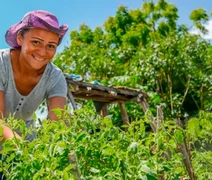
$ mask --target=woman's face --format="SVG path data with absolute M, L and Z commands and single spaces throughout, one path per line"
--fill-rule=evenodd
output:
M 39 70 L 46 66 L 47 63 L 51 61 L 54 56 L 55 55 L 59 40 L 59 35 L 55 33 L 48 31 L 44 29 L 36 28 L 32 28 L 23 33 L 24 34 L 19 33 L 17 37 L 17 41 L 20 46 L 21 46 L 21 50 L 20 57 L 23 62 L 24 63 L 30 68 L 34 69 L 35 70 Z

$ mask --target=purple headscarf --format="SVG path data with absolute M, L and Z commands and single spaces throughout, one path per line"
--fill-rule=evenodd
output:
M 5 35 L 5 39 L 8 45 L 14 48 L 20 48 L 20 47 L 17 42 L 17 33 L 21 30 L 23 29 L 32 27 L 45 29 L 55 33 L 59 35 L 59 45 L 61 42 L 63 37 L 67 31 L 68 29 L 68 25 L 65 24 L 60 26 L 59 25 L 57 17 L 49 12 L 41 10 L 37 10 L 35 11 L 29 12 L 23 17 L 22 21 L 18 23 L 11 26 L 7 31 Z

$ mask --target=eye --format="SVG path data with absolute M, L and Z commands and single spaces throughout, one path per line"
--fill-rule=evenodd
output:
M 48 49 L 54 50 L 55 48 L 56 50 L 56 45 L 50 44 L 47 45 Z
M 31 42 L 33 43 L 33 45 L 37 46 L 38 44 L 39 46 L 40 42 L 35 40 Z

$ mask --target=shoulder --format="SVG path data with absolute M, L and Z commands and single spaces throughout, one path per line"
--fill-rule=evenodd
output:
M 10 49 L 0 49 L 0 63 L 6 62 L 5 61 L 10 59 Z
M 52 63 L 49 63 L 47 67 L 46 75 L 47 91 L 47 96 L 48 98 L 56 96 L 59 96 L 66 97 L 67 93 L 67 83 L 64 75 L 61 69 L 60 69 Z
M 10 61 L 10 50 L 8 49 L 4 49 L 0 50 L 0 88 L 2 89 L 6 87 L 4 86 L 8 83 L 9 77 L 9 73 L 10 67 L 9 69 L 10 63 L 9 65 Z
M 48 63 L 47 68 L 46 74 L 45 72 L 46 79 L 50 87 L 53 85 L 57 84 L 59 82 L 64 83 L 66 81 L 65 78 L 64 74 L 63 74 L 62 70 L 52 63 Z
M 10 49 L 1 49 L 0 52 L 0 67 L 1 71 L 5 71 L 9 65 L 10 55 Z
M 49 77 L 48 78 L 52 79 L 50 78 L 57 79 L 59 77 L 60 77 L 64 76 L 62 70 L 58 67 L 52 63 L 50 63 L 52 62 L 48 63 L 47 68 L 47 74 L 45 74 Z

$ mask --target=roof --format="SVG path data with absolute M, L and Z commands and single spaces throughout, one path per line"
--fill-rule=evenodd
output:
M 114 86 L 116 87 L 111 86 L 109 87 L 98 84 L 95 84 L 81 81 L 77 81 L 67 75 L 65 75 L 67 83 L 69 87 L 69 89 L 72 93 L 75 99 L 83 99 L 99 101 L 109 103 L 124 102 L 131 101 L 135 101 L 140 102 L 140 100 L 144 98 L 148 98 L 148 95 L 140 90 L 136 89 L 134 89 L 122 86 Z

